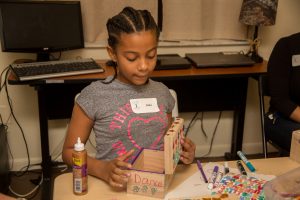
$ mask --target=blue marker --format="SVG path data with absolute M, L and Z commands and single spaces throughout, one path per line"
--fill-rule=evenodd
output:
M 251 172 L 255 172 L 255 168 L 254 167 L 243 154 L 241 151 L 238 151 L 237 153 L 238 155 L 242 160 Z

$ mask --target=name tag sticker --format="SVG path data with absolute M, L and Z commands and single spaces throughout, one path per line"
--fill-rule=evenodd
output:
M 292 58 L 292 65 L 293 67 L 300 66 L 300 54 L 296 55 L 293 55 Z
M 140 99 L 130 99 L 131 109 L 132 107 L 133 112 L 138 114 L 141 113 L 150 113 L 159 112 L 159 108 L 157 103 L 157 99 L 155 98 L 142 98 Z

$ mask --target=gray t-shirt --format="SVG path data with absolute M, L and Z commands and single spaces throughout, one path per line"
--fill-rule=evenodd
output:
M 93 129 L 95 134 L 97 151 L 96 155 L 96 159 L 111 160 L 127 152 L 132 149 L 136 149 L 135 153 L 138 153 L 137 149 L 145 148 L 158 149 L 163 150 L 163 137 L 168 127 L 168 122 L 167 113 L 171 113 L 175 103 L 175 101 L 168 88 L 163 84 L 150 79 L 148 83 L 144 85 L 138 86 L 126 84 L 116 80 L 108 84 L 104 84 L 100 81 L 94 82 L 82 90 L 76 101 L 80 107 L 84 110 L 88 117 L 94 121 Z M 131 106 L 130 100 L 135 99 L 146 99 L 148 98 L 156 98 L 159 112 L 135 113 Z M 128 160 L 130 161 L 135 155 Z

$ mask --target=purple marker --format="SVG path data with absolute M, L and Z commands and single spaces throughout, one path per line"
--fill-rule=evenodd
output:
M 208 189 L 212 190 L 214 186 L 215 180 L 216 182 L 217 175 L 219 168 L 220 167 L 216 166 L 214 168 L 211 176 L 208 183 Z
M 197 160 L 197 165 L 200 172 L 203 178 L 205 183 L 208 183 L 208 181 L 205 174 L 202 166 L 200 160 Z

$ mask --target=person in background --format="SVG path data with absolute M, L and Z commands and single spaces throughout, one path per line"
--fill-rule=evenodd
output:
M 287 151 L 290 151 L 292 131 L 300 129 L 300 57 L 300 32 L 292 35 L 279 39 L 272 51 L 268 64 L 268 84 L 270 96 L 270 108 L 265 117 L 265 132 L 267 137 L 281 148 Z
M 81 91 L 80 95 L 76 98 L 76 102 L 74 106 L 63 149 L 63 158 L 64 162 L 70 165 L 72 164 L 72 151 L 78 137 L 85 143 L 88 139 L 93 128 L 95 134 L 97 151 L 95 158 L 88 156 L 88 173 L 105 181 L 113 187 L 124 188 L 130 175 L 130 171 L 128 169 L 132 167 L 130 163 L 141 148 L 149 148 L 163 150 L 163 138 L 172 121 L 171 113 L 175 103 L 174 99 L 165 85 L 159 82 L 154 81 L 149 78 L 155 67 L 157 58 L 157 49 L 159 36 L 160 32 L 154 20 L 149 11 L 145 10 L 137 10 L 131 7 L 126 7 L 118 14 L 107 21 L 108 41 L 107 51 L 112 61 L 115 69 L 115 76 L 110 76 L 104 81 L 95 81 Z M 184 164 L 189 164 L 193 162 L 195 155 L 195 144 L 188 138 L 184 138 L 181 142 L 183 149 L 180 159 Z

